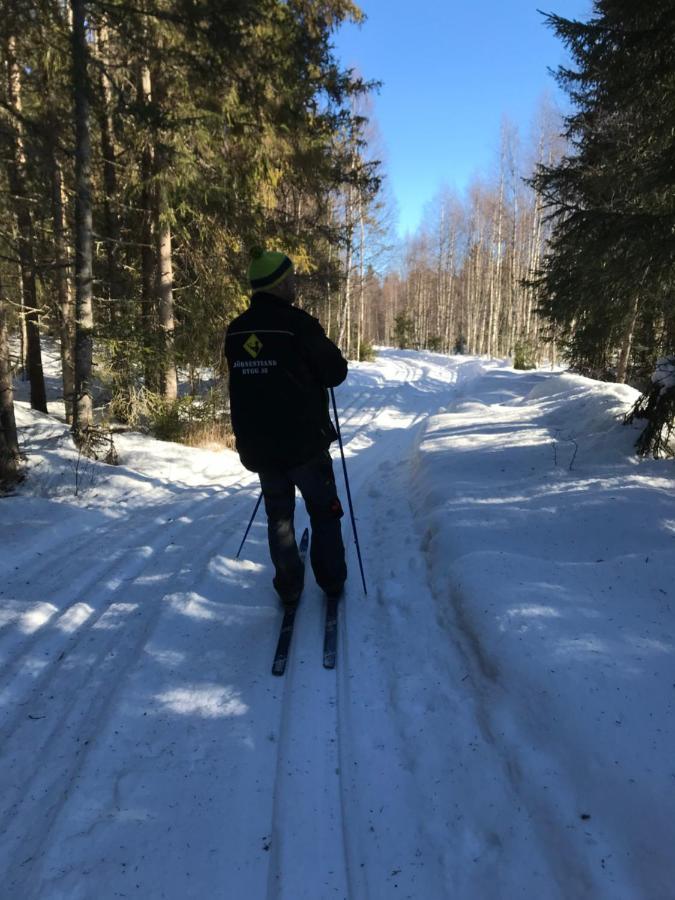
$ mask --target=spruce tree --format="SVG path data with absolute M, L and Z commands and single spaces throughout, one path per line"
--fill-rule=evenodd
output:
M 646 374 L 656 358 L 675 340 L 675 316 L 669 288 L 674 274 L 675 182 L 672 160 L 675 149 L 672 123 L 675 112 L 675 7 L 667 0 L 646 4 L 630 0 L 596 0 L 590 21 L 581 23 L 550 14 L 545 18 L 570 51 L 575 67 L 561 67 L 556 76 L 575 107 L 565 124 L 570 150 L 557 165 L 539 167 L 533 183 L 541 194 L 554 227 L 537 286 L 541 309 L 555 335 L 562 338 L 569 361 L 582 372 L 624 380 Z
M 0 272 L 11 308 L 18 307 L 26 293 L 18 277 L 19 267 L 33 281 L 42 325 L 61 342 L 67 417 L 74 417 L 76 437 L 107 416 L 137 422 L 176 405 L 177 371 L 219 365 L 225 326 L 247 301 L 248 248 L 261 243 L 288 251 L 305 277 L 301 301 L 322 317 L 331 311 L 331 291 L 339 287 L 348 226 L 335 215 L 341 193 L 350 185 L 371 197 L 378 185 L 376 164 L 364 162 L 361 142 L 364 122 L 352 102 L 371 87 L 338 63 L 330 40 L 341 22 L 361 19 L 360 9 L 348 0 L 85 0 L 27 0 L 19 6 L 12 0 L 0 0 L 0 37 L 13 38 L 23 100 L 20 115 L 7 99 L 1 112 L 5 146 L 0 197 Z M 20 192 L 6 190 L 18 134 L 25 149 L 22 208 L 33 211 L 30 227 L 7 207 Z M 356 136 L 356 158 L 344 135 Z

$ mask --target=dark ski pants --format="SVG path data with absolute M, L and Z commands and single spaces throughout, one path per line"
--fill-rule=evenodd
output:
M 342 539 L 340 522 L 343 512 L 337 493 L 331 458 L 327 450 L 303 464 L 285 471 L 268 470 L 259 474 L 268 522 L 268 535 L 271 558 L 276 571 L 274 586 L 282 598 L 297 589 L 303 579 L 303 570 L 296 543 L 294 527 L 295 487 L 300 490 L 310 517 L 311 527 L 310 561 L 317 582 L 323 590 L 333 591 L 340 587 L 346 578 L 345 550 Z

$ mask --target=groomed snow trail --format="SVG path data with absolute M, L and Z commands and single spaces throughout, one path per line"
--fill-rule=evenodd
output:
M 106 484 L 90 487 L 99 498 L 74 512 L 66 502 L 56 506 L 61 518 L 40 523 L 45 507 L 29 496 L 17 498 L 25 533 L 16 536 L 17 561 L 2 585 L 3 617 L 0 638 L 0 730 L 3 766 L 0 772 L 0 864 L 6 896 L 26 898 L 159 897 L 306 898 L 376 896 L 366 886 L 371 875 L 354 840 L 362 828 L 352 817 L 368 814 L 352 790 L 355 759 L 349 707 L 361 705 L 363 694 L 350 669 L 349 608 L 364 605 L 348 521 L 344 520 L 351 572 L 336 673 L 322 669 L 323 603 L 309 570 L 286 678 L 274 679 L 269 672 L 280 619 L 272 590 L 262 514 L 253 530 L 242 562 L 232 558 L 257 492 L 257 480 L 237 467 L 227 478 L 189 478 L 179 484 L 127 471 L 128 493 L 115 495 L 115 511 L 105 509 Z M 377 481 L 386 493 L 389 467 L 404 463 L 414 444 L 415 422 L 449 402 L 456 365 L 389 353 L 380 364 L 358 367 L 337 393 L 374 604 L 380 554 L 369 495 Z M 125 450 L 132 466 L 136 449 L 131 437 Z M 56 447 L 64 436 L 57 423 L 51 440 Z M 300 503 L 296 525 L 300 531 L 307 519 Z
M 270 672 L 281 616 L 271 584 L 264 516 L 259 514 L 240 562 L 233 558 L 258 493 L 258 482 L 231 453 L 210 454 L 128 436 L 119 440 L 124 466 L 86 471 L 82 498 L 73 502 L 65 430 L 57 421 L 21 411 L 33 463 L 32 489 L 0 503 L 0 800 L 0 900 L 106 900 L 110 898 L 266 900 L 670 900 L 673 880 L 672 717 L 675 641 L 670 630 L 675 506 L 667 470 L 630 457 L 631 434 L 611 431 L 629 390 L 547 372 L 524 374 L 473 359 L 384 350 L 376 363 L 354 366 L 337 395 L 369 590 L 363 596 L 348 516 L 343 522 L 351 572 L 340 614 L 337 669 L 322 669 L 323 600 L 308 567 L 286 675 L 276 679 Z M 295 529 L 300 534 L 308 519 L 299 501 Z M 333 453 L 341 496 L 346 500 L 337 450 Z M 613 521 L 616 500 L 624 509 L 622 525 Z

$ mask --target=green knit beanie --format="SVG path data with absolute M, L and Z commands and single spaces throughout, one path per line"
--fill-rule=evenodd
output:
M 280 283 L 293 269 L 293 264 L 290 258 L 281 252 L 265 251 L 260 247 L 251 248 L 252 261 L 249 267 L 248 276 L 253 292 L 261 291 L 272 287 Z

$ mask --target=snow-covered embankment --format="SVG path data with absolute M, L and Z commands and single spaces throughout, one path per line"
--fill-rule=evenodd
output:
M 484 736 L 499 747 L 509 779 L 553 856 L 547 863 L 574 896 L 672 897 L 675 835 L 675 726 L 672 715 L 675 696 L 675 629 L 672 588 L 675 578 L 675 509 L 672 462 L 638 461 L 631 448 L 637 432 L 618 422 L 636 395 L 630 388 L 603 384 L 567 374 L 489 369 L 463 391 L 449 411 L 429 419 L 420 442 L 413 492 L 441 623 L 459 641 L 482 713 Z

